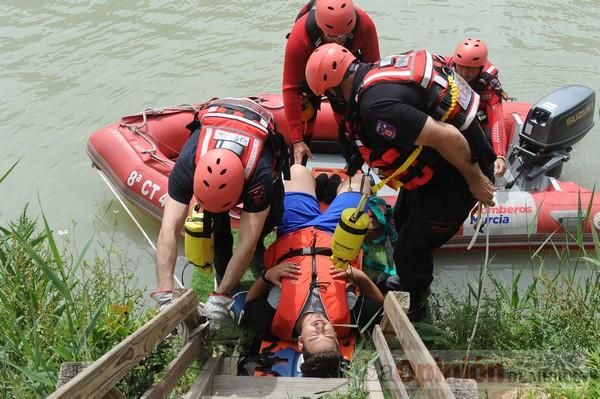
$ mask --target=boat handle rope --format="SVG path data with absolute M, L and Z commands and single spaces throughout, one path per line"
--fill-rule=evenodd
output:
M 203 109 L 203 105 L 197 106 L 186 104 L 177 106 L 172 106 L 160 108 L 146 108 L 139 114 L 132 116 L 142 116 L 142 124 L 119 123 L 119 126 L 126 128 L 135 134 L 137 134 L 143 138 L 151 147 L 151 149 L 141 151 L 141 153 L 150 154 L 152 158 L 166 165 L 170 165 L 174 163 L 173 161 L 167 158 L 159 157 L 156 153 L 157 149 L 156 140 L 151 137 L 141 129 L 147 128 L 148 114 L 155 116 L 171 111 L 174 112 L 196 112 Z M 161 141 L 157 141 L 177 154 L 181 153 L 177 149 Z
M 97 168 L 97 171 L 103 180 L 112 192 L 136 226 L 140 231 L 150 246 L 156 254 L 156 247 L 154 243 L 130 210 L 112 184 L 101 170 Z M 174 279 L 179 288 L 184 288 L 184 286 L 177 276 L 173 274 Z

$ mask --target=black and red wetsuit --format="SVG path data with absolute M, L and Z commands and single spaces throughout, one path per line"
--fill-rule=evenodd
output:
M 346 117 L 353 139 L 359 140 L 364 148 L 361 152 L 367 163 L 384 170 L 383 176 L 388 175 L 409 157 L 428 117 L 438 120 L 444 119 L 458 128 L 470 144 L 472 155 L 489 177 L 495 156 L 474 114 L 477 109 L 477 95 L 472 92 L 468 84 L 452 74 L 441 58 L 423 50 L 383 58 L 377 66 L 361 64 L 356 73 Z M 400 190 L 394 211 L 398 240 L 394 250 L 395 266 L 403 289 L 417 296 L 427 290 L 433 279 L 433 252 L 449 240 L 458 230 L 476 202 L 460 172 L 446 161 L 433 149 L 424 147 L 417 160 L 397 179 L 404 184 Z M 460 87 L 458 96 L 450 90 L 452 80 Z M 458 97 L 453 106 L 448 97 Z

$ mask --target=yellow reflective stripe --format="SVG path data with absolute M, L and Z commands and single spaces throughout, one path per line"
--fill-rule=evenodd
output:
M 445 122 L 448 118 L 454 109 L 457 103 L 459 94 L 458 88 L 454 80 L 451 75 L 448 75 L 447 78 L 451 92 L 451 102 L 450 106 L 440 120 L 441 122 Z
M 401 166 L 396 169 L 391 175 L 387 177 L 371 188 L 371 193 L 374 194 L 378 191 L 389 181 L 401 173 L 408 169 L 408 168 L 416 159 L 422 151 L 422 146 L 417 146 L 411 153 Z M 396 189 L 400 188 L 403 184 L 402 182 L 398 182 L 398 185 L 396 185 Z

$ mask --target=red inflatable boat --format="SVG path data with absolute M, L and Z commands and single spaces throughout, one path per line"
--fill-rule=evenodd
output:
M 491 247 L 513 248 L 539 245 L 550 239 L 554 242 L 574 244 L 577 237 L 588 245 L 593 244 L 592 229 L 600 230 L 600 202 L 590 190 L 573 183 L 558 180 L 563 165 L 569 158 L 572 145 L 581 139 L 592 127 L 595 98 L 593 90 L 576 85 L 563 88 L 548 95 L 533 106 L 523 103 L 506 103 L 504 108 L 507 131 L 511 133 L 511 143 L 508 153 L 509 170 L 505 176 L 505 181 L 496 194 L 496 206 L 483 213 L 483 231 L 489 229 Z M 94 164 L 108 179 L 119 193 L 148 214 L 160 221 L 167 192 L 168 177 L 180 150 L 191 133 L 185 127 L 192 119 L 197 106 L 187 105 L 157 109 L 149 109 L 139 114 L 122 117 L 120 121 L 94 132 L 87 142 L 87 151 Z M 317 119 L 312 144 L 318 162 L 319 153 L 337 151 L 337 127 L 328 103 L 324 102 Z M 285 117 L 281 95 L 267 94 L 254 97 L 273 114 L 280 131 L 287 135 L 289 130 Z M 473 215 L 465 221 L 462 228 L 445 247 L 450 248 L 464 248 L 473 236 L 479 215 Z M 394 203 L 395 196 L 385 196 L 388 203 Z M 483 246 L 485 241 L 481 236 L 475 246 Z

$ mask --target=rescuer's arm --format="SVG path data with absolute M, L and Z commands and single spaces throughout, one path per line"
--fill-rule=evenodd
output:
M 173 288 L 173 277 L 177 255 L 177 241 L 179 236 L 188 211 L 188 205 L 178 202 L 167 195 L 157 244 L 156 261 L 156 269 L 159 291 L 171 291 Z
M 235 287 L 250 264 L 254 252 L 269 211 L 271 207 L 267 207 L 266 209 L 259 212 L 249 213 L 251 212 L 241 212 L 240 221 L 238 231 L 239 241 L 227 266 L 223 278 L 216 291 L 219 294 L 226 294 L 230 295 Z
M 293 145 L 293 154 L 296 163 L 300 163 L 304 155 L 313 158 L 312 153 L 304 141 L 305 139 L 304 134 L 307 127 L 302 119 L 302 90 L 305 79 L 305 70 L 306 64 L 310 55 L 314 49 L 314 45 L 311 43 L 305 28 L 305 16 L 296 22 L 290 33 L 286 46 L 284 58 L 282 91 L 285 115 L 288 123 L 290 134 L 290 139 Z
M 497 176 L 502 176 L 506 170 L 506 160 L 507 140 L 504 121 L 504 117 L 502 103 L 502 98 L 500 94 L 494 91 L 491 98 L 485 105 L 486 116 L 488 121 L 493 149 L 498 157 L 495 162 L 494 167 L 494 174 Z
M 356 34 L 355 40 L 353 44 L 353 49 L 357 48 L 362 50 L 362 54 L 361 61 L 370 63 L 379 61 L 380 57 L 380 53 L 378 36 L 375 24 L 369 15 L 362 10 L 359 10 L 360 16 L 360 23 L 359 30 Z
M 436 121 L 428 116 L 425 124 L 416 139 L 415 144 L 430 147 L 434 149 L 463 175 L 473 196 L 478 200 L 489 206 L 494 206 L 493 196 L 494 188 L 493 184 L 482 172 L 477 164 L 472 162 L 472 155 L 468 142 L 458 129 L 451 125 L 443 122 Z

